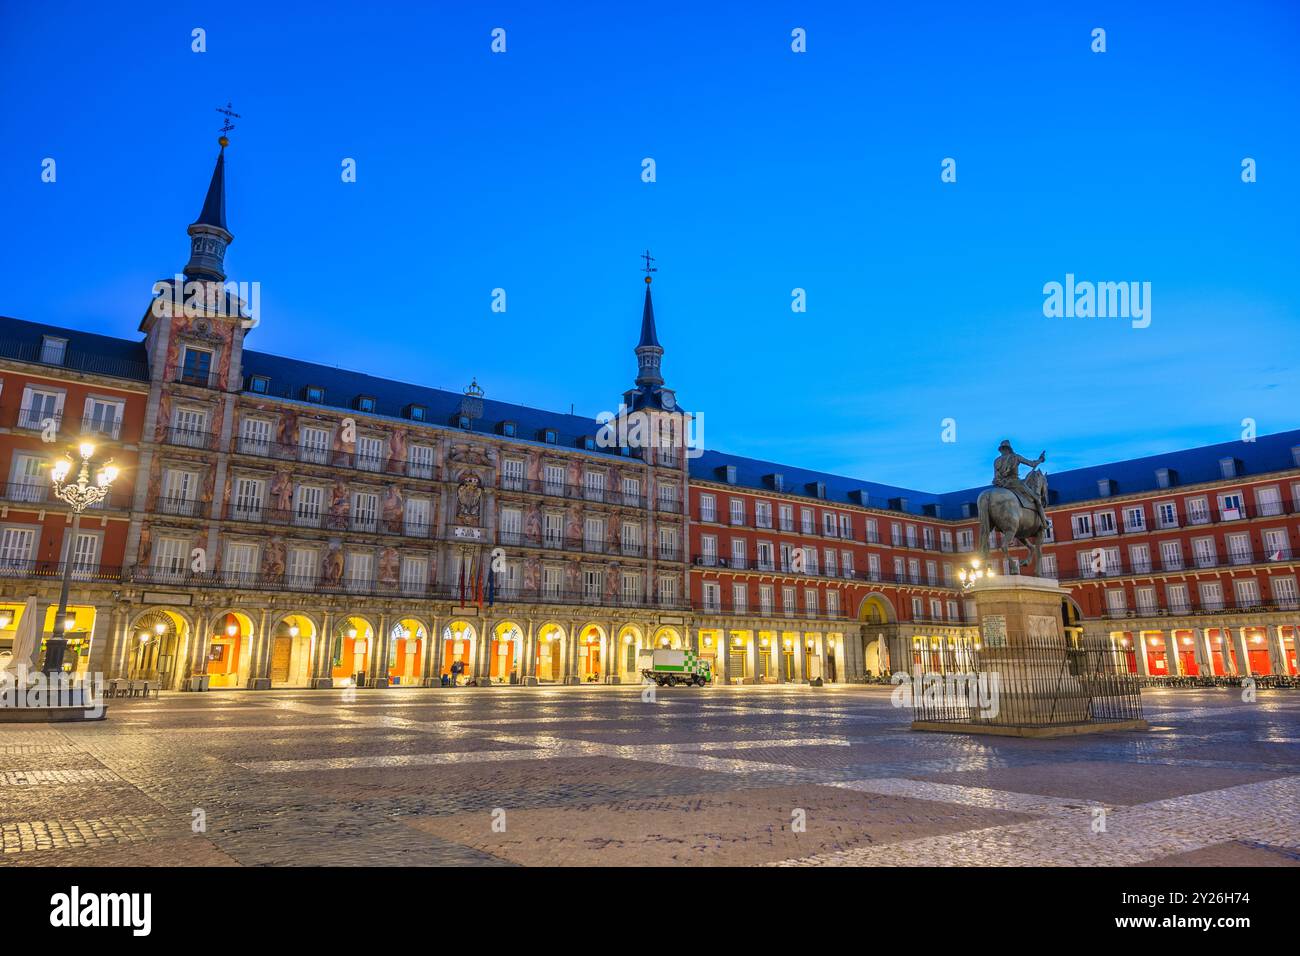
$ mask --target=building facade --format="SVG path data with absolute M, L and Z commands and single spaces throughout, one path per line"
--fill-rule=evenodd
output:
M 8 475 L 0 508 L 0 655 L 28 613 L 52 635 L 62 573 L 72 574 L 69 669 L 156 680 L 171 689 L 426 685 L 453 675 L 483 683 L 580 683 L 636 680 L 640 651 L 661 646 L 694 648 L 726 682 L 853 681 L 902 669 L 964 667 L 978 648 L 978 635 L 956 574 L 977 552 L 976 489 L 935 495 L 682 446 L 689 419 L 665 381 L 648 274 L 632 386 L 621 395 L 623 412 L 646 423 L 656 440 L 610 442 L 599 421 L 490 400 L 473 384 L 460 395 L 258 352 L 246 346 L 257 325 L 226 279 L 227 228 L 223 144 L 199 218 L 189 227 L 192 254 L 182 276 L 157 283 L 134 338 L 117 338 L 0 318 L 0 464 Z M 1052 533 L 1043 568 L 1071 591 L 1062 616 L 1074 639 L 1123 648 L 1135 673 L 1152 675 L 1295 673 L 1300 604 L 1292 539 L 1300 535 L 1300 432 L 1052 475 Z M 74 537 L 68 509 L 50 493 L 49 460 L 87 435 L 122 471 L 107 500 L 85 514 Z

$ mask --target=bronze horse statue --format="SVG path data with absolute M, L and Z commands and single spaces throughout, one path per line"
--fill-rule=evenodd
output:
M 987 563 L 990 548 L 989 541 L 991 531 L 996 530 L 1001 533 L 1002 549 L 1011 573 L 1018 573 L 1020 568 L 1032 563 L 1035 576 L 1039 573 L 1042 556 L 1042 543 L 1047 531 L 1043 521 L 1031 504 L 1024 503 L 1014 490 L 996 486 L 981 492 L 977 501 L 981 540 L 980 555 Z M 1045 502 L 1047 497 L 1047 477 L 1035 468 L 1024 479 L 1025 488 L 1041 502 Z M 1011 563 L 1010 548 L 1013 539 L 1030 550 L 1030 559 Z

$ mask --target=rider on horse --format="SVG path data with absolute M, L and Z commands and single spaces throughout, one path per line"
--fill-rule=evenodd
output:
M 1009 489 L 1016 493 L 1023 503 L 1033 508 L 1040 520 L 1040 528 L 1047 528 L 1046 501 L 1029 489 L 1019 475 L 1019 468 L 1022 464 L 1035 469 L 1045 461 L 1045 452 L 1041 452 L 1037 460 L 1029 460 L 1016 453 L 1008 440 L 1003 440 L 999 447 L 999 456 L 994 463 L 994 475 L 993 484 L 998 487 Z

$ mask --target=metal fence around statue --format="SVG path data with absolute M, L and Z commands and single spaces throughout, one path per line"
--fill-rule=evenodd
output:
M 1058 642 L 1018 643 L 1012 648 L 983 648 L 972 655 L 954 646 L 914 647 L 911 698 L 915 721 L 987 724 L 992 726 L 1045 727 L 1078 723 L 1116 723 L 1143 719 L 1139 680 L 1129 673 L 1123 652 L 1107 647 L 1068 647 Z

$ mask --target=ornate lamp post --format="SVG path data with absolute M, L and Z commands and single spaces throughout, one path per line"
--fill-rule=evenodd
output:
M 963 567 L 958 569 L 958 576 L 963 592 L 968 592 L 972 590 L 978 581 L 986 577 L 994 577 L 993 565 L 983 566 L 980 558 L 973 558 L 969 568 Z
M 81 516 L 85 509 L 104 500 L 119 470 L 107 460 L 100 466 L 95 476 L 95 482 L 91 482 L 91 460 L 95 450 L 94 443 L 84 441 L 77 447 L 81 460 L 75 481 L 68 481 L 70 473 L 77 467 L 70 452 L 52 465 L 51 477 L 55 495 L 70 506 L 73 513 L 73 520 L 67 544 L 62 576 L 61 594 L 54 632 L 48 640 L 43 670 L 46 674 L 55 675 L 61 672 L 67 644 L 67 607 L 75 544 Z

